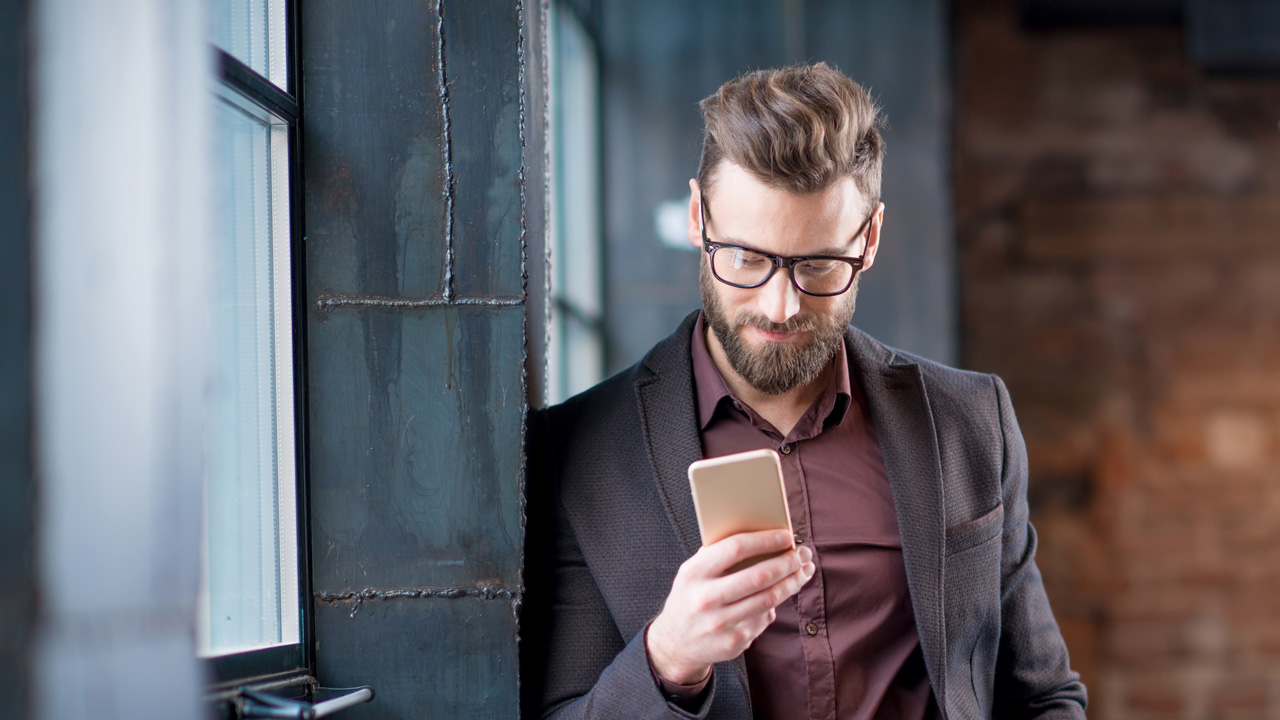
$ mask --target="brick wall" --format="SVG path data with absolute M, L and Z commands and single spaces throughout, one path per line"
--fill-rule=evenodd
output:
M 1030 452 L 1033 516 L 1041 536 L 1040 565 L 1075 664 L 1090 687 L 1092 718 L 1280 718 L 1280 78 L 1211 77 L 1186 61 L 1181 32 L 1175 27 L 1132 27 L 1031 31 L 1020 28 L 1013 0 L 956 3 L 955 207 L 960 255 L 963 361 L 967 367 L 1000 373 L 1010 386 Z

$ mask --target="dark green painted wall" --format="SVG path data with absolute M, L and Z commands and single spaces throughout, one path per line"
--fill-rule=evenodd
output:
M 526 188 L 525 164 L 540 170 L 541 141 L 528 133 L 541 125 L 542 89 L 528 87 L 529 73 L 544 56 L 539 32 L 529 33 L 543 9 L 508 0 L 346 3 L 326 0 L 301 4 L 304 169 L 308 314 L 309 454 L 318 676 L 324 686 L 373 685 L 377 700 L 350 712 L 352 718 L 466 717 L 509 718 L 517 716 L 516 611 L 520 595 L 523 534 L 520 491 L 521 431 L 526 404 L 526 241 L 541 234 L 541 194 Z
M 31 463 L 30 211 L 29 200 L 28 81 L 27 4 L 23 2 L 0 3 L 0 718 L 25 718 L 29 692 L 30 632 L 34 611 L 34 581 L 32 555 L 34 482 Z

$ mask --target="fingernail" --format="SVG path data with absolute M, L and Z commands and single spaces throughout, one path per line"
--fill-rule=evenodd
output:
M 775 535 L 775 542 L 779 544 L 788 544 L 791 542 L 791 538 L 790 534 L 784 532 L 780 532 Z
M 799 548 L 799 557 L 802 563 L 808 563 L 812 558 L 812 551 L 807 547 L 803 546 Z
M 804 567 L 805 571 L 807 577 L 812 577 L 816 570 L 816 565 L 806 563 Z

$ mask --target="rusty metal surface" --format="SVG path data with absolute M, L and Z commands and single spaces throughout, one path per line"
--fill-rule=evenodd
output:
M 452 161 L 455 186 L 452 244 L 455 261 L 453 289 L 460 298 L 523 295 L 521 149 L 521 8 L 519 2 L 455 2 L 444 1 L 445 57 L 448 71 Z
M 307 234 L 308 289 L 314 295 L 338 293 L 384 297 L 438 297 L 444 275 L 445 186 L 441 142 L 442 127 L 437 70 L 437 16 L 429 3 L 357 3 L 317 0 L 300 4 L 304 116 L 305 207 Z
M 317 654 L 322 676 L 337 677 L 375 677 L 369 681 L 376 694 L 374 701 L 343 711 L 342 720 L 399 720 L 422 719 L 513 720 L 518 717 L 517 666 L 512 648 L 516 623 L 510 603 L 469 598 L 449 600 L 399 599 L 367 604 L 354 618 L 346 605 L 318 605 L 316 622 L 328 631 L 321 639 Z
M 311 428 L 310 435 L 314 576 L 316 591 L 341 591 L 366 587 L 409 587 L 518 584 L 520 539 L 518 479 L 521 414 L 524 392 L 521 382 L 523 307 L 464 307 L 417 310 L 343 309 L 312 320 L 310 335 Z
M 517 704 L 515 613 L 519 598 L 522 540 L 520 450 L 525 403 L 525 191 L 522 161 L 526 140 L 521 4 L 507 0 L 438 1 L 355 7 L 332 2 L 302 3 L 308 297 L 309 458 L 318 678 L 327 686 L 370 684 L 378 691 L 374 704 L 350 710 L 351 717 L 515 717 Z

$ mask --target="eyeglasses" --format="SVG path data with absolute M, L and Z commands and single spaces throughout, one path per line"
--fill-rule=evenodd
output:
M 759 287 L 767 283 L 778 269 L 784 267 L 788 269 L 793 284 L 800 292 L 813 296 L 825 297 L 843 294 L 850 288 L 857 273 L 864 265 L 869 237 L 861 256 L 854 258 L 839 256 L 812 256 L 784 257 L 749 248 L 709 241 L 706 231 L 705 199 L 700 192 L 699 207 L 704 251 L 708 253 L 713 276 L 721 282 L 734 287 L 748 289 Z M 874 215 L 874 209 L 854 234 L 855 239 L 863 234 Z

